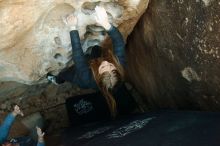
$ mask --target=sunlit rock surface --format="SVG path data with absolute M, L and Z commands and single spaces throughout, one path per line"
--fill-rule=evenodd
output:
M 106 35 L 102 27 L 97 26 L 94 17 L 94 9 L 96 5 L 102 6 L 107 10 L 110 21 L 116 26 L 118 26 L 124 37 L 125 40 L 132 30 L 139 18 L 148 6 L 148 0 L 121 0 L 117 1 L 107 0 L 103 0 L 99 1 L 95 0 L 0 0 L 0 69 L 0 81 L 14 81 L 26 84 L 33 84 L 45 82 L 45 75 L 49 72 L 56 74 L 65 67 L 73 63 L 71 60 L 71 48 L 69 35 L 69 31 L 63 22 L 63 18 L 69 13 L 73 13 L 78 16 L 78 27 L 84 52 L 88 47 L 96 44 L 100 44 L 104 41 L 105 43 Z

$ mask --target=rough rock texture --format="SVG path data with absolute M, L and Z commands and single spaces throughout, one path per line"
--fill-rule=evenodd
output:
M 148 6 L 148 0 L 120 0 L 118 1 L 110 0 L 34 0 L 0 0 L 0 39 L 0 81 L 14 81 L 27 84 L 32 84 L 45 82 L 45 75 L 49 72 L 57 73 L 71 63 L 71 48 L 69 35 L 69 31 L 63 22 L 63 18 L 69 13 L 73 13 L 78 16 L 78 27 L 84 51 L 90 46 L 96 44 L 101 44 L 104 39 L 105 41 L 106 35 L 102 27 L 97 26 L 94 17 L 94 9 L 96 5 L 103 6 L 107 10 L 111 23 L 119 27 L 124 36 L 125 39 L 132 30 L 139 18 Z
M 219 66 L 220 62 L 220 8 L 220 0 L 178 0 L 174 1 L 152 0 L 149 5 L 147 10 L 135 27 L 134 30 L 127 40 L 128 74 L 129 79 L 142 95 L 138 100 L 145 109 L 164 108 L 189 109 L 211 110 L 215 111 L 220 110 L 220 70 Z M 5 81 L 10 80 L 17 81 L 28 84 L 39 83 L 46 73 L 51 71 L 56 73 L 67 65 L 69 61 L 69 37 L 67 28 L 65 28 L 60 17 L 66 14 L 63 9 L 71 11 L 79 9 L 79 5 L 73 5 L 73 1 L 65 1 L 65 3 L 60 1 L 39 1 L 31 5 L 31 1 L 18 1 L 14 3 L 15 0 L 0 0 L 0 16 L 7 16 L 6 11 L 21 17 L 27 17 L 26 21 L 16 22 L 7 20 L 1 21 L 0 65 L 0 78 Z M 44 117 L 50 124 L 49 131 L 68 125 L 64 103 L 66 98 L 73 95 L 93 92 L 89 90 L 81 90 L 74 86 L 69 84 L 64 84 L 60 86 L 56 86 L 49 84 L 42 84 L 30 86 L 13 82 L 2 82 L 0 85 L 0 112 L 5 113 L 9 111 L 11 106 L 15 103 L 20 104 L 24 109 L 26 115 L 40 111 Z M 114 20 L 122 32 L 125 39 L 131 31 L 139 16 L 136 15 L 136 10 L 125 6 L 137 4 L 140 9 L 137 9 L 138 14 L 148 3 L 145 1 L 134 0 L 125 2 L 117 1 L 123 8 L 123 17 Z M 95 38 L 103 39 L 102 35 L 97 35 L 103 29 L 89 24 L 80 30 L 83 45 L 85 50 L 89 45 L 91 40 L 93 44 L 101 42 Z M 83 3 L 82 7 L 83 16 L 93 13 L 94 3 Z M 17 24 L 13 31 L 18 33 L 10 33 L 11 27 L 4 27 L 2 22 L 15 25 Z M 28 13 L 24 13 L 28 7 L 25 9 L 19 8 L 27 3 L 33 7 Z M 110 14 L 114 17 L 118 17 L 119 6 Z M 93 34 L 97 34 L 92 37 L 90 33 L 91 29 Z M 54 21 L 60 25 L 54 25 Z M 41 63 L 39 58 L 45 61 Z M 57 11 L 56 16 L 53 12 Z M 96 39 L 87 39 L 91 37 Z M 41 8 L 37 9 L 40 4 Z M 48 65 L 44 64 L 47 61 Z
M 152 0 L 149 5 L 147 10 L 138 23 L 128 40 L 127 50 L 129 63 L 128 71 L 131 80 L 139 91 L 143 94 L 142 102 L 146 104 L 146 108 L 168 108 L 191 109 L 214 110 L 220 110 L 220 8 L 220 0 L 178 0 L 174 1 Z
M 68 126 L 68 119 L 65 107 L 65 102 L 66 98 L 78 95 L 85 94 L 93 92 L 92 90 L 82 90 L 75 86 L 68 83 L 63 84 L 58 86 L 51 84 L 30 85 L 26 85 L 14 82 L 2 82 L 0 85 L 0 124 L 3 119 L 7 113 L 11 112 L 15 103 L 19 105 L 23 111 L 25 115 L 24 117 L 18 117 L 15 124 L 10 133 L 12 137 L 24 135 L 28 134 L 29 131 L 25 127 L 20 121 L 32 114 L 39 112 L 43 117 L 45 121 L 45 128 L 47 129 L 47 133 L 50 133 L 55 130 L 55 131 Z
M 103 43 L 107 48 L 111 44 L 105 34 L 103 28 L 96 25 L 94 17 L 94 9 L 96 5 L 100 5 L 106 8 L 111 22 L 121 30 L 125 40 L 132 30 L 139 18 L 144 12 L 148 5 L 148 0 L 74 0 L 0 0 L 0 87 L 0 120 L 3 120 L 5 114 L 11 111 L 14 104 L 19 104 L 26 116 L 30 115 L 39 111 L 46 121 L 47 133 L 68 125 L 68 121 L 65 108 L 65 99 L 71 96 L 93 92 L 92 90 L 82 90 L 75 86 L 67 83 L 57 86 L 46 83 L 45 76 L 48 72 L 57 73 L 64 68 L 72 64 L 71 57 L 71 48 L 68 28 L 63 24 L 63 17 L 70 13 L 74 13 L 78 16 L 79 22 L 79 31 L 84 51 L 91 45 Z M 12 132 L 12 137 L 23 134 L 27 134 L 27 129 L 22 128 L 19 122 L 21 118 L 18 118 L 17 123 L 13 129 L 19 129 L 20 133 Z

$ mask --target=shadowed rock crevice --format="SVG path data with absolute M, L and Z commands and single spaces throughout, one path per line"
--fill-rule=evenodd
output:
M 82 47 L 84 48 L 84 52 L 86 52 L 88 48 L 91 48 L 89 47 L 97 45 L 101 46 L 101 44 L 105 38 L 106 37 L 106 33 L 103 27 L 95 25 L 88 25 L 86 28 L 86 33 L 84 35 L 84 40 L 82 42 Z
M 83 13 L 87 15 L 91 15 L 91 14 L 95 13 L 95 8 L 97 5 L 98 7 L 101 2 L 102 1 L 100 1 L 96 2 L 87 2 L 83 3 L 82 8 L 83 9 L 81 9 Z

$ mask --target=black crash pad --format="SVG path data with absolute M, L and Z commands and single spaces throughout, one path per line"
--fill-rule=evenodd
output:
M 64 146 L 220 146 L 220 113 L 208 112 L 181 111 L 159 111 L 157 112 L 151 112 L 142 114 L 126 116 L 116 120 L 112 121 L 103 121 L 66 129 L 63 135 L 63 142 Z

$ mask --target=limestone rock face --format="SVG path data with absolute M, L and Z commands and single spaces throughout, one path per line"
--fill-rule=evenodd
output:
M 118 26 L 124 37 L 125 40 L 132 30 L 137 21 L 146 9 L 148 4 L 148 0 L 102 0 L 99 1 L 95 0 L 0 0 L 0 69 L 0 81 L 14 81 L 26 84 L 33 84 L 45 82 L 45 76 L 48 72 L 57 73 L 67 66 L 71 64 L 71 47 L 68 28 L 64 24 L 63 19 L 67 14 L 74 13 L 78 18 L 78 27 L 82 45 L 85 52 L 88 47 L 97 44 L 102 44 L 106 39 L 106 33 L 104 33 L 104 29 L 96 24 L 94 17 L 94 9 L 96 5 L 103 6 L 107 11 L 111 22 L 116 26 Z

